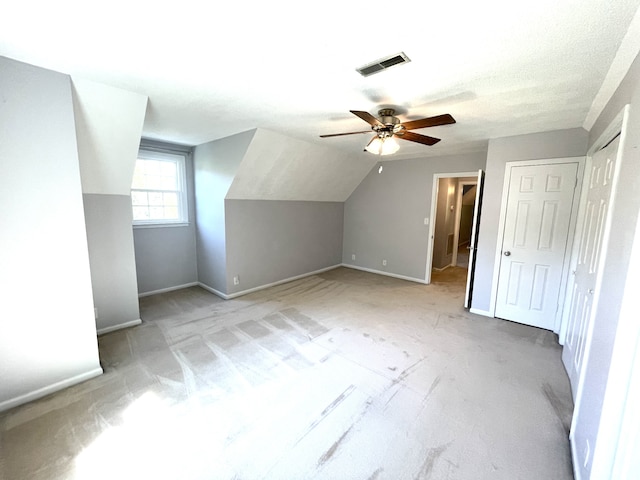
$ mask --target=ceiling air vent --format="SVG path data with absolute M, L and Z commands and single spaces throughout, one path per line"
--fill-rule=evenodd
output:
M 402 51 L 400 53 L 387 57 L 380 59 L 361 67 L 356 69 L 362 76 L 369 76 L 396 65 L 406 63 L 411 61 Z

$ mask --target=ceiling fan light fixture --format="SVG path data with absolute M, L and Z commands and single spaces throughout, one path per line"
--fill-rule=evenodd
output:
M 376 135 L 367 145 L 365 148 L 366 151 L 373 154 L 382 156 L 389 155 L 396 153 L 399 149 L 399 145 L 396 140 L 393 136 L 387 136 L 381 137 Z

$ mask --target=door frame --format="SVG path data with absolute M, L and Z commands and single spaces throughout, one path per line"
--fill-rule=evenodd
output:
M 560 282 L 561 287 L 558 297 L 558 307 L 555 314 L 553 332 L 558 334 L 564 308 L 565 294 L 568 282 L 569 267 L 575 232 L 579 201 L 581 197 L 582 181 L 584 174 L 585 156 L 578 157 L 567 157 L 532 160 L 514 161 L 506 162 L 502 194 L 495 255 L 494 260 L 493 275 L 489 310 L 490 316 L 495 317 L 500 265 L 502 258 L 502 246 L 504 238 L 504 231 L 506 220 L 506 209 L 508 201 L 509 185 L 511 178 L 511 171 L 513 167 L 548 165 L 567 163 L 578 163 L 577 180 L 571 209 L 569 226 Z
M 600 416 L 600 425 L 616 425 L 607 429 L 598 429 L 597 444 L 592 446 L 591 457 L 592 466 L 603 461 L 610 462 L 612 472 L 619 472 L 625 468 L 631 451 L 636 444 L 638 438 L 630 434 L 632 428 L 640 424 L 640 415 L 637 405 L 626 403 L 638 396 L 638 388 L 633 388 L 632 380 L 640 376 L 638 369 L 640 354 L 637 349 L 640 345 L 640 330 L 637 326 L 636 317 L 636 294 L 628 291 L 629 281 L 622 296 L 617 328 L 612 345 L 613 351 L 608 382 Z M 595 296 L 587 329 L 583 365 L 579 376 L 569 436 L 574 469 L 576 475 L 575 463 L 584 461 L 583 454 L 576 449 L 575 433 L 582 416 L 582 406 L 585 377 L 591 354 L 595 313 L 599 301 L 602 282 L 602 266 L 607 259 L 603 255 L 598 266 L 599 271 L 594 290 Z M 603 148 L 620 134 L 620 141 L 617 154 L 621 163 L 623 161 L 629 126 L 630 105 L 627 103 L 588 150 L 587 166 L 591 166 L 592 156 L 599 150 Z M 634 273 L 633 266 L 639 263 L 640 253 L 640 218 L 636 224 L 627 279 Z M 609 215 L 604 227 L 603 237 L 605 242 L 602 247 L 605 252 L 610 235 L 612 217 Z M 565 312 L 561 331 L 559 337 L 563 344 L 566 339 L 568 324 L 568 312 Z M 578 247 L 574 246 L 572 253 L 572 269 L 577 261 Z M 611 213 L 615 208 L 615 190 L 612 190 Z M 582 214 L 586 205 L 586 194 L 580 204 Z M 583 180 L 585 184 L 591 180 L 589 176 Z M 579 245 L 581 238 L 576 238 L 575 244 Z M 621 323 L 623 316 L 630 320 Z M 605 448 L 597 446 L 602 444 L 611 446 Z M 564 294 L 569 301 L 569 290 Z M 616 380 L 612 382 L 613 374 Z
M 591 172 L 592 158 L 595 153 L 606 146 L 615 139 L 615 137 L 621 134 L 626 124 L 629 113 L 629 105 L 626 105 L 617 115 L 611 123 L 588 150 L 585 162 L 585 172 Z M 578 216 L 578 222 L 575 230 L 573 247 L 571 251 L 570 264 L 570 270 L 574 271 L 577 265 L 580 243 L 582 239 L 580 235 L 585 219 L 588 189 L 586 188 L 591 177 L 589 173 L 585 173 L 582 180 L 582 189 L 579 201 Z M 570 300 L 570 291 L 565 289 L 565 299 L 559 334 L 559 341 L 560 345 L 564 345 L 567 334 L 569 309 L 565 307 L 567 306 L 566 300 Z M 608 237 L 610 230 L 610 221 L 607 221 L 603 235 Z M 621 137 L 618 155 L 621 155 L 624 145 Z M 594 301 L 595 305 L 599 299 L 599 289 L 598 287 Z M 588 353 L 588 346 L 585 355 L 585 360 Z M 567 288 L 570 283 L 567 278 Z M 613 204 L 609 207 L 613 210 Z
M 445 178 L 477 177 L 478 173 L 476 170 L 471 172 L 437 173 L 433 175 L 433 180 L 431 204 L 429 223 L 429 230 L 427 246 L 427 254 L 425 272 L 425 284 L 431 284 L 431 275 L 433 256 L 436 212 L 437 208 L 438 189 L 439 179 Z

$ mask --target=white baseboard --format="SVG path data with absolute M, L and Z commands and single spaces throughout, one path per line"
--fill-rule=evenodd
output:
M 225 300 L 227 300 L 231 298 L 226 294 L 207 285 L 201 282 L 198 282 L 198 285 L 202 288 L 208 291 Z
M 52 384 L 8 400 L 6 400 L 0 403 L 0 412 L 4 411 L 35 400 L 63 389 L 85 381 L 100 375 L 104 372 L 100 366 L 89 371 L 72 377 Z
M 304 278 L 332 270 L 341 266 L 343 266 L 340 264 L 335 265 L 292 277 L 256 287 L 231 294 L 225 294 L 205 284 L 199 283 L 200 286 L 206 290 L 226 300 L 235 298 L 272 287 Z
M 100 335 L 127 328 L 142 324 L 142 319 L 136 319 L 130 321 L 115 325 L 102 328 L 97 330 L 97 334 Z
M 185 284 L 151 291 L 139 293 L 138 296 L 140 298 L 153 295 L 169 292 L 186 288 L 199 285 L 199 282 L 191 282 L 186 284 Z
M 440 272 L 441 272 L 453 266 L 451 265 L 453 264 L 449 264 L 444 267 L 440 268 L 437 268 L 433 267 L 433 270 Z
M 418 283 L 423 284 L 427 284 L 427 282 L 423 279 L 405 276 L 383 271 L 376 270 L 358 266 L 343 263 L 341 266 L 370 273 L 391 277 L 409 281 Z
M 491 312 L 483 310 L 475 309 L 476 308 L 471 308 L 470 307 L 469 312 L 475 314 L 492 318 L 494 318 L 494 316 Z

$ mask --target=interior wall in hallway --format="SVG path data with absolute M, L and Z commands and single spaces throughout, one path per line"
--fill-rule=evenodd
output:
M 433 246 L 433 268 L 440 269 L 444 268 L 451 264 L 453 253 L 453 239 L 455 224 L 455 214 L 457 191 L 457 178 L 439 178 L 437 202 Z
M 0 201 L 0 288 L 2 295 L 0 308 L 0 411 L 26 402 L 102 373 L 99 361 L 93 307 L 91 280 L 72 98 L 71 80 L 69 76 L 0 57 L 0 90 L 3 102 L 0 111 Z

